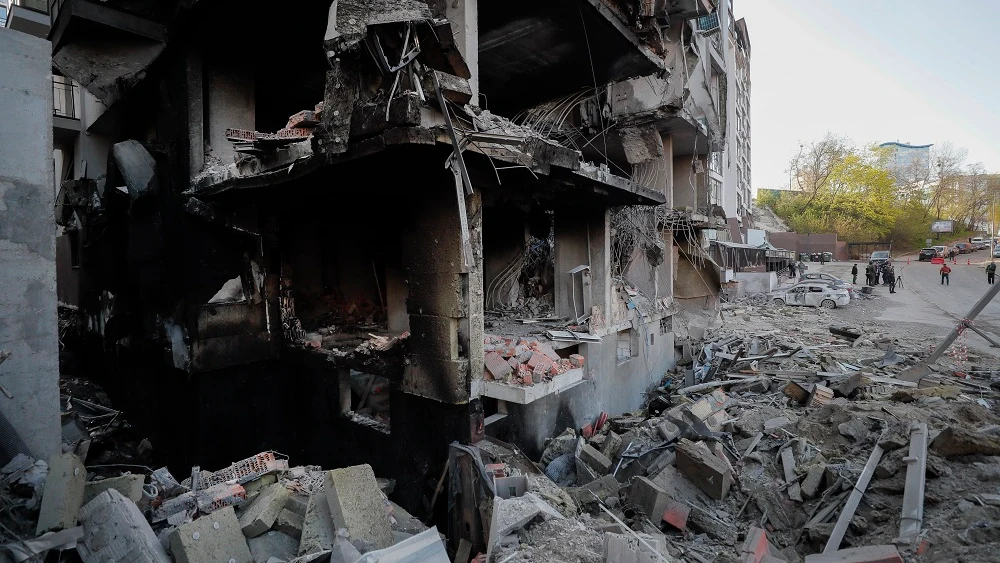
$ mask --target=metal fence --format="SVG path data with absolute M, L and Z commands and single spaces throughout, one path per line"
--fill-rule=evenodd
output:
M 59 76 L 53 76 L 53 111 L 55 116 L 75 119 L 79 119 L 79 116 L 76 102 L 79 92 L 79 86 L 67 78 Z

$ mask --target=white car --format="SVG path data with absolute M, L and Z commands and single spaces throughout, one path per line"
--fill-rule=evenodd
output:
M 839 289 L 827 283 L 821 282 L 802 282 L 787 288 L 770 292 L 769 297 L 774 305 L 797 305 L 830 308 L 842 307 L 848 305 L 851 299 L 849 292 L 845 289 Z
M 830 284 L 839 289 L 845 289 L 849 292 L 853 292 L 853 284 L 827 273 L 819 272 L 821 273 L 808 273 L 801 276 L 800 282 L 818 282 Z

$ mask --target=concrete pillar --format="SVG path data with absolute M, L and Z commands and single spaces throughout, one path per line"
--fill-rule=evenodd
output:
M 238 64 L 239 55 L 226 56 L 226 48 L 213 49 L 214 59 L 204 61 L 204 79 L 208 81 L 207 125 L 209 130 L 207 137 L 212 149 L 212 153 L 228 165 L 234 161 L 235 153 L 225 134 L 226 128 L 233 128 L 251 130 L 255 130 L 255 81 L 252 69 Z
M 12 354 L 0 367 L 0 381 L 13 398 L 0 394 L 0 412 L 12 425 L 35 457 L 45 459 L 61 451 L 60 424 L 55 252 L 52 85 L 51 78 L 51 45 L 49 41 L 11 30 L 0 30 L 0 91 L 5 93 L 5 111 L 0 123 L 0 138 L 17 141 L 0 143 L 0 257 L 0 350 Z
M 454 37 L 459 50 L 465 59 L 471 74 L 469 82 L 473 95 L 473 105 L 479 105 L 479 76 L 478 53 L 479 49 L 478 38 L 478 0 L 447 0 L 446 15 L 452 27 Z
M 475 362 L 482 371 L 482 320 L 481 316 L 482 286 L 481 233 L 481 219 L 476 218 L 480 205 L 477 194 L 466 199 L 476 267 L 472 269 L 466 267 L 463 260 L 461 231 L 454 178 L 448 170 L 426 179 L 426 188 L 411 206 L 411 230 L 403 233 L 401 242 L 404 269 L 409 286 L 407 305 L 411 330 L 409 361 L 405 368 L 401 391 L 447 403 L 460 404 L 468 401 L 470 365 Z M 478 312 L 471 304 L 477 300 L 479 320 L 474 323 L 470 317 Z M 478 348 L 479 355 L 472 355 L 471 350 Z

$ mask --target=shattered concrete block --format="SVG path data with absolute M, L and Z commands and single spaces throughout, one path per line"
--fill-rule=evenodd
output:
M 606 533 L 603 538 L 604 542 L 604 562 L 609 563 L 622 563 L 662 561 L 662 555 L 666 549 L 666 543 L 662 536 L 658 538 L 647 534 L 628 534 Z M 651 552 L 650 548 L 655 549 L 655 553 Z M 640 543 L 639 537 L 643 539 Z
M 48 531 L 66 529 L 76 526 L 78 513 L 83 503 L 85 488 L 86 470 L 78 457 L 71 453 L 52 456 L 48 461 L 49 471 L 44 485 L 36 533 L 40 535 Z
M 611 475 L 605 475 L 583 486 L 566 488 L 566 492 L 574 502 L 581 510 L 588 511 L 596 508 L 598 504 L 608 498 L 615 497 L 617 498 L 621 485 L 617 479 Z
M 490 534 L 491 538 L 501 538 L 524 527 L 543 511 L 533 500 L 519 497 L 504 499 L 500 497 L 495 497 L 493 503 L 493 510 Z
M 128 475 L 89 482 L 85 484 L 83 504 L 87 503 L 101 493 L 110 489 L 114 489 L 130 500 L 135 503 L 139 502 L 142 498 L 143 486 L 145 479 L 144 475 L 139 474 L 137 475 Z
M 79 519 L 83 527 L 84 535 L 82 540 L 77 546 L 77 550 L 84 563 L 124 563 L 128 562 L 145 563 L 169 563 L 170 559 L 163 546 L 134 502 L 124 496 L 116 488 L 108 488 L 98 494 L 79 511 Z
M 273 526 L 274 529 L 298 540 L 301 539 L 304 517 L 286 508 L 280 512 Z
M 250 552 L 254 563 L 267 563 L 271 557 L 276 557 L 280 560 L 285 561 L 290 561 L 295 558 L 300 542 L 296 539 L 278 531 L 270 531 L 256 537 L 252 538 L 247 541 Z
M 309 496 L 290 491 L 289 497 L 286 503 L 285 508 L 298 515 L 304 518 L 309 501 Z
M 253 560 L 233 507 L 226 507 L 222 509 L 179 527 L 170 535 L 170 551 L 177 563 L 202 563 L 208 561 L 216 561 L 242 563 L 249 563 Z
M 629 494 L 629 502 L 640 509 L 643 513 L 647 515 L 654 524 L 658 524 L 663 514 L 666 510 L 669 499 L 667 492 L 663 489 L 645 477 L 638 476 L 631 482 Z
M 808 499 L 816 498 L 819 495 L 825 473 L 826 466 L 819 464 L 813 464 L 808 470 L 805 478 L 800 485 L 800 489 L 803 496 Z
M 578 485 L 585 485 L 590 483 L 598 478 L 598 473 L 589 465 L 580 458 L 579 457 L 573 456 L 572 458 L 574 462 L 576 481 Z
M 726 497 L 733 483 L 732 473 L 730 467 L 713 454 L 709 448 L 702 443 L 695 443 L 682 438 L 676 448 L 676 468 L 687 477 L 701 490 L 714 499 L 721 500 Z
M 359 540 L 375 549 L 381 549 L 391 546 L 393 541 L 390 523 L 386 515 L 383 498 L 378 488 L 374 473 L 370 465 L 365 464 L 329 471 L 325 476 L 325 493 L 333 520 L 337 528 L 347 528 L 353 541 Z
M 902 559 L 896 547 L 892 545 L 875 545 L 839 550 L 829 554 L 815 554 L 806 556 L 805 563 L 902 563 Z
M 320 488 L 310 496 L 303 522 L 298 555 L 303 555 L 332 549 L 335 543 L 336 531 L 324 490 Z
M 787 417 L 777 417 L 765 421 L 763 427 L 764 432 L 771 433 L 783 428 L 787 428 L 794 423 Z
M 610 473 L 613 467 L 613 463 L 610 459 L 595 448 L 588 444 L 582 448 L 579 455 L 580 459 L 589 465 L 599 473 L 603 475 Z
M 272 526 L 286 503 L 289 495 L 288 491 L 283 484 L 274 484 L 264 490 L 240 512 L 239 519 L 241 528 L 245 536 L 252 538 L 267 532 Z
M 657 424 L 656 428 L 661 437 L 666 441 L 673 441 L 681 436 L 681 431 L 674 423 L 665 420 Z
M 617 433 L 610 431 L 605 437 L 604 443 L 602 444 L 600 449 L 601 453 L 610 459 L 615 455 L 621 446 L 622 442 L 622 438 Z

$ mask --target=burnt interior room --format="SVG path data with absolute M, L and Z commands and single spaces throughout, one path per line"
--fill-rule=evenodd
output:
M 506 201 L 485 197 L 483 213 L 484 308 L 488 315 L 504 316 L 508 314 L 535 317 L 550 317 L 554 307 L 554 237 L 552 212 L 539 205 L 523 202 Z

